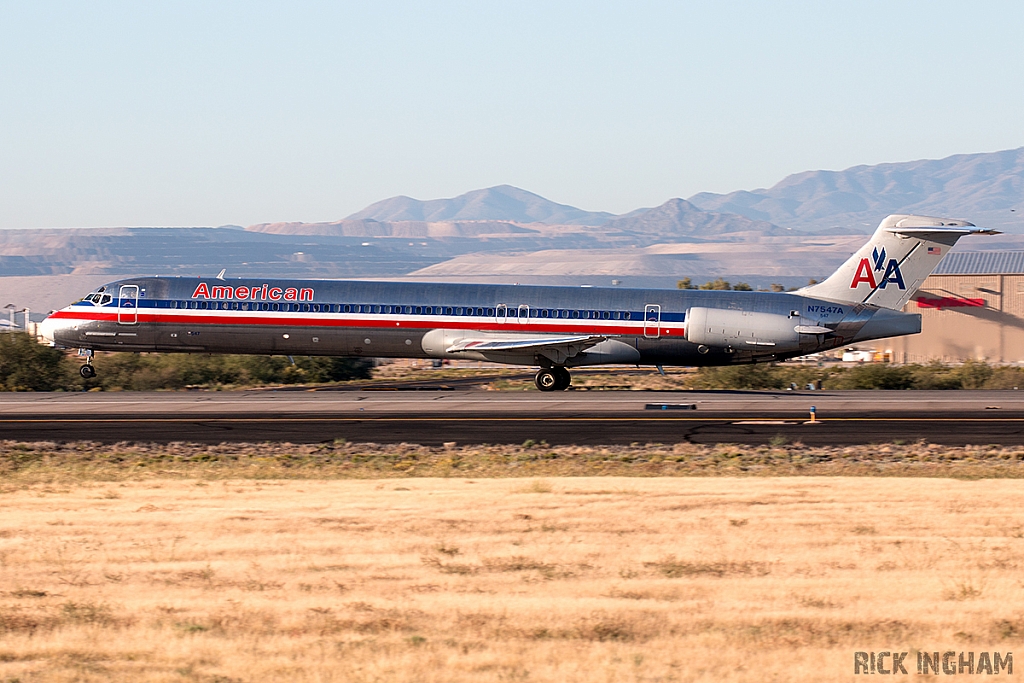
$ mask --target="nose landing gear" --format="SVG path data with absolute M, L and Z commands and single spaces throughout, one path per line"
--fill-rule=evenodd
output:
M 94 378 L 97 374 L 93 365 L 93 359 L 94 353 L 92 349 L 79 349 L 79 356 L 83 356 L 86 358 L 85 365 L 81 366 L 79 373 L 83 378 L 88 379 Z
M 538 389 L 543 392 L 562 391 L 566 390 L 570 386 L 571 380 L 570 373 L 563 367 L 554 367 L 552 368 L 543 368 L 539 370 L 535 378 L 535 383 Z

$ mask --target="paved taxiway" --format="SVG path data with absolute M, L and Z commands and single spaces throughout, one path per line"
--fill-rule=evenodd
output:
M 316 442 L 341 438 L 356 441 L 425 443 L 520 443 L 527 439 L 565 444 L 627 444 L 632 442 L 763 443 L 779 436 L 811 445 L 837 445 L 923 440 L 946 444 L 1024 444 L 1024 391 L 703 392 L 575 391 L 553 394 L 533 392 L 487 392 L 475 388 L 446 391 L 295 391 L 0 394 L 0 433 L 4 439 L 43 440 L 246 442 L 265 441 Z M 806 424 L 811 405 L 816 406 L 820 424 Z

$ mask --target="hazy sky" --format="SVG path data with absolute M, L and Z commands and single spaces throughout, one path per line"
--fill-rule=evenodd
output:
M 506 182 L 583 209 L 622 212 L 697 193 L 769 186 L 791 172 L 1013 148 L 1024 144 L 1024 2 L 1000 2 L 636 2 L 296 2 L 0 2 L 0 227 L 251 224 L 258 222 L 335 220 L 398 193 L 429 200 Z

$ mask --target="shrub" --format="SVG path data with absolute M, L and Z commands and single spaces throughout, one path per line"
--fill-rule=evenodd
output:
M 105 353 L 96 355 L 97 378 L 87 380 L 80 378 L 77 364 L 63 351 L 38 344 L 29 334 L 13 332 L 0 334 L 0 390 L 27 391 L 77 390 L 97 388 L 108 390 L 174 390 L 191 386 L 214 387 L 273 384 L 321 383 L 370 378 L 372 371 L 372 360 L 338 357 L 295 358 L 294 362 L 285 357 L 237 355 Z
M 914 383 L 914 369 L 909 366 L 894 366 L 883 364 L 865 364 L 847 370 L 830 377 L 827 383 L 827 388 L 834 389 L 885 389 L 894 390 L 911 388 Z
M 50 391 L 65 388 L 72 379 L 74 370 L 71 364 L 60 350 L 38 344 L 31 335 L 21 332 L 0 333 L 0 389 L 10 391 Z

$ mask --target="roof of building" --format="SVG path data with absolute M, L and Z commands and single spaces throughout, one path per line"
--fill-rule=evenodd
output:
M 1009 274 L 1024 274 L 1024 250 L 1018 251 L 968 251 L 947 253 L 933 273 L 939 275 Z

